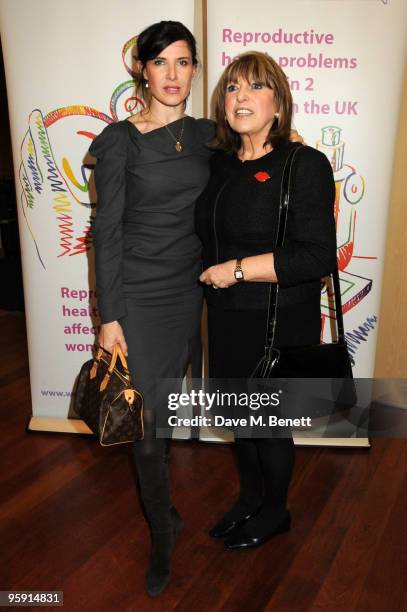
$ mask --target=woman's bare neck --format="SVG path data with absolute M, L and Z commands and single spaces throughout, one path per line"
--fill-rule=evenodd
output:
M 146 133 L 168 124 L 176 121 L 186 116 L 183 109 L 172 109 L 168 112 L 167 109 L 159 109 L 151 108 L 146 111 L 141 111 L 128 119 L 130 121 L 137 126 L 138 130 L 143 133 Z

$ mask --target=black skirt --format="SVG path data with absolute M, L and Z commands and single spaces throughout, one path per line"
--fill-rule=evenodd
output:
M 209 376 L 219 378 L 248 378 L 263 355 L 266 335 L 267 309 L 261 310 L 230 310 L 208 304 L 209 371 Z M 275 347 L 304 346 L 320 343 L 321 330 L 321 314 L 319 301 L 314 300 L 285 307 L 279 309 L 277 315 L 276 336 Z
M 284 417 L 285 407 L 283 400 L 279 405 L 260 406 L 253 400 L 258 399 L 260 393 L 272 394 L 279 391 L 269 381 L 259 382 L 250 379 L 252 372 L 264 353 L 266 332 L 267 310 L 230 310 L 208 304 L 209 367 L 210 389 L 219 398 L 211 410 L 213 422 L 218 417 L 217 423 L 234 432 L 235 436 L 248 438 L 267 437 L 292 437 L 291 428 L 283 426 L 269 426 L 269 418 L 273 416 L 278 419 Z M 321 323 L 320 303 L 315 301 L 280 308 L 277 316 L 276 347 L 297 346 L 305 346 L 320 343 Z M 226 419 L 234 419 L 233 425 Z

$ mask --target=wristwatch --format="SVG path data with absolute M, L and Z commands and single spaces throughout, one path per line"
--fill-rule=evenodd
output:
M 234 276 L 237 281 L 243 281 L 244 279 L 244 274 L 241 265 L 242 260 L 241 259 L 237 259 L 236 262 L 236 264 L 234 272 Z

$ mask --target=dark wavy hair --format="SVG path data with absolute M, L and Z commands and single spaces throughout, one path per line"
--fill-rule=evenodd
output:
M 145 102 L 149 105 L 151 101 L 151 95 L 149 90 L 146 86 L 146 80 L 143 76 L 143 70 L 145 69 L 147 62 L 155 58 L 167 47 L 173 43 L 181 40 L 186 42 L 191 53 L 192 58 L 192 62 L 196 67 L 199 63 L 197 55 L 196 42 L 195 38 L 188 28 L 180 22 L 174 21 L 160 21 L 144 29 L 138 36 L 135 60 L 139 61 L 139 67 L 136 79 L 136 84 L 137 92 L 141 94 Z
M 249 82 L 256 81 L 263 83 L 274 90 L 276 105 L 279 116 L 274 119 L 263 146 L 269 144 L 273 147 L 290 138 L 293 107 L 292 95 L 286 75 L 274 59 L 265 53 L 253 51 L 242 54 L 228 65 L 221 76 L 214 93 L 213 100 L 217 127 L 215 137 L 210 145 L 212 149 L 235 153 L 241 148 L 241 139 L 239 134 L 233 130 L 226 121 L 225 112 L 225 97 L 228 84 L 236 82 L 239 77 Z

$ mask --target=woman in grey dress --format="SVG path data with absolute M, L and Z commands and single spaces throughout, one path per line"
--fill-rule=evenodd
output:
M 129 119 L 108 125 L 92 144 L 89 152 L 96 158 L 95 177 L 98 201 L 93 233 L 98 301 L 101 320 L 99 343 L 110 352 L 118 342 L 127 358 L 132 380 L 144 397 L 144 439 L 133 444 L 143 504 L 151 528 L 152 546 L 146 580 L 147 593 L 158 596 L 169 582 L 170 560 L 176 532 L 183 524 L 171 501 L 167 461 L 167 440 L 156 437 L 155 415 L 167 411 L 168 391 L 159 380 L 167 378 L 181 380 L 192 357 L 200 364 L 200 323 L 202 288 L 198 285 L 201 266 L 201 244 L 194 231 L 194 203 L 208 180 L 210 151 L 205 146 L 213 135 L 213 122 L 204 119 L 198 120 L 185 115 L 185 104 L 197 66 L 195 39 L 181 23 L 169 21 L 152 25 L 141 33 L 138 39 L 138 58 L 142 93 L 147 106 L 145 110 Z

